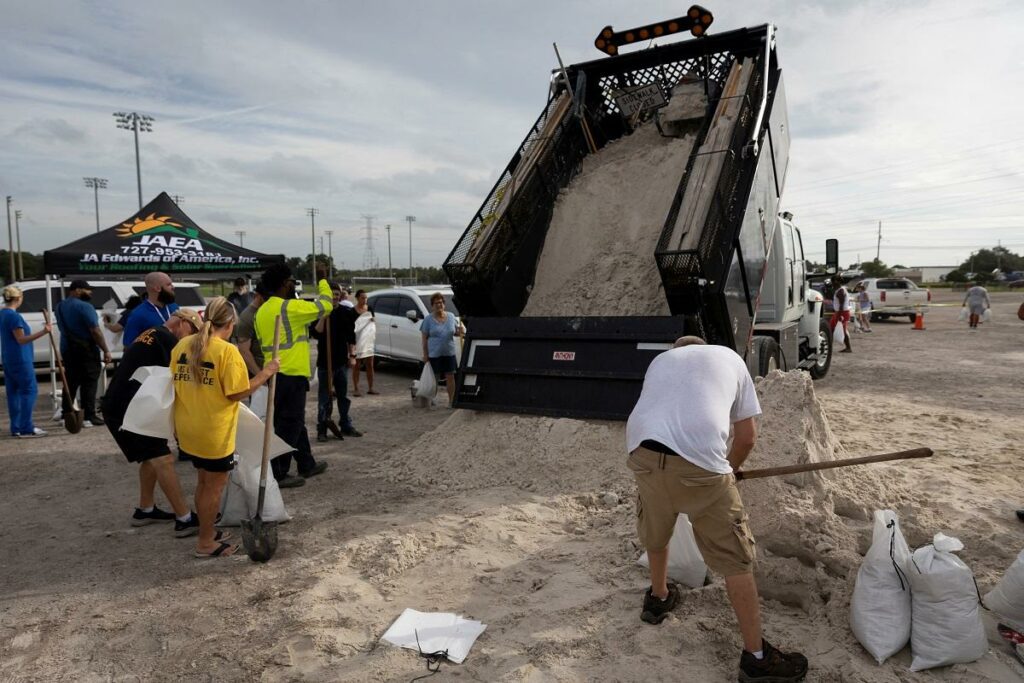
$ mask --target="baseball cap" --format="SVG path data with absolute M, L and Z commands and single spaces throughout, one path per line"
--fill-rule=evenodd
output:
M 198 331 L 203 328 L 203 322 L 201 316 L 194 310 L 186 308 L 180 308 L 171 315 L 178 317 L 191 323 L 194 329 Z
M 92 286 L 86 281 L 82 279 L 76 279 L 72 280 L 68 288 L 68 291 L 79 289 L 87 289 L 91 290 Z

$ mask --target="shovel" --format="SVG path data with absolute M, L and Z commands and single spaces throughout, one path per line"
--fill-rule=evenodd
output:
M 333 384 L 333 365 L 332 361 L 333 351 L 332 343 L 330 313 L 325 320 L 326 345 L 327 361 L 327 383 L 328 387 L 329 401 L 333 403 L 335 396 L 335 392 Z M 344 439 L 343 434 L 340 428 L 332 417 L 327 417 L 325 425 L 338 439 Z
M 267 402 L 257 507 L 255 516 L 249 520 L 241 520 L 241 527 L 243 544 L 250 559 L 255 562 L 265 563 L 275 554 L 278 540 L 277 522 L 264 522 L 261 517 L 265 498 L 269 460 L 270 445 L 273 435 L 274 400 L 276 385 L 276 372 L 270 379 Z M 273 343 L 273 359 L 278 360 L 280 337 L 280 316 L 276 316 Z
M 60 353 L 51 330 L 48 335 L 53 355 L 60 374 L 62 385 L 62 415 L 65 428 L 70 434 L 76 434 L 80 432 L 83 426 L 84 414 L 70 393 Z M 51 325 L 49 310 L 43 310 L 46 325 Z
M 930 448 L 919 448 L 904 451 L 854 458 L 831 461 L 819 462 L 735 472 L 735 477 L 737 481 L 807 472 L 888 461 L 930 457 L 934 454 Z

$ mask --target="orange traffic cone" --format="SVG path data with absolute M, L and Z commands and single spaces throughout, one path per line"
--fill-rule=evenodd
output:
M 924 315 L 920 307 L 918 306 L 913 327 L 912 330 L 925 330 L 924 321 Z

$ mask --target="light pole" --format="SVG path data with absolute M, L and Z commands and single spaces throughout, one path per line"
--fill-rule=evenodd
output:
M 388 252 L 389 273 L 389 277 L 393 279 L 394 278 L 392 265 L 391 242 L 390 234 L 391 230 L 391 225 L 387 224 L 385 229 L 387 234 Z
M 107 179 L 95 177 L 84 177 L 83 179 L 86 187 L 89 188 L 94 189 L 94 196 L 96 223 L 96 232 L 100 232 L 100 225 L 98 207 L 98 189 L 107 189 Z
M 316 249 L 315 232 L 315 216 L 319 214 L 319 210 L 316 208 L 308 208 L 306 211 L 311 220 L 311 282 L 316 285 L 315 279 L 316 275 L 315 266 Z
M 12 196 L 6 196 L 7 225 L 9 236 L 9 260 L 8 283 L 15 281 L 15 270 L 14 243 L 13 234 L 11 224 L 11 212 Z
M 185 197 L 184 197 L 180 195 L 172 195 L 172 198 L 175 203 L 180 205 L 181 204 L 185 201 Z
M 333 230 L 325 230 L 324 233 L 327 237 L 328 241 L 328 271 L 329 279 L 333 281 L 334 277 L 333 257 L 332 236 L 334 232 Z
M 139 132 L 152 132 L 152 127 L 153 117 L 135 112 L 117 112 L 113 114 L 116 120 L 118 128 L 134 131 L 137 172 L 138 194 L 139 208 L 141 209 L 143 205 L 141 181 L 141 173 L 139 147 L 139 140 L 138 136 Z
M 233 232 L 239 238 L 239 246 L 244 247 L 244 238 L 246 234 L 246 230 L 237 230 Z
M 15 228 L 18 256 L 18 281 L 24 281 L 23 254 L 20 243 L 20 219 L 22 216 L 22 210 L 15 210 Z
M 409 225 L 409 262 L 410 278 L 412 278 L 415 284 L 415 278 L 413 268 L 412 245 L 412 225 L 415 220 L 416 222 L 416 217 L 412 215 L 407 215 L 405 218 Z

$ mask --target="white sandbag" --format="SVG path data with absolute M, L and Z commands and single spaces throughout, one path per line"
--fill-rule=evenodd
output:
M 990 308 L 986 308 L 981 317 L 981 322 L 990 322 L 992 317 L 991 310 Z
M 416 396 L 420 398 L 433 398 L 437 390 L 437 385 L 435 376 L 429 363 L 425 363 L 419 380 L 416 389 Z
M 835 324 L 833 331 L 833 340 L 834 344 L 845 344 L 845 332 L 842 321 Z
M 237 463 L 231 473 L 221 501 L 221 526 L 237 526 L 242 519 L 250 519 L 255 515 L 258 497 L 264 430 L 264 422 L 245 406 L 241 405 L 239 410 L 236 443 Z M 268 475 L 262 519 L 266 521 L 287 522 L 291 517 L 287 512 L 276 480 L 268 470 Z M 289 445 L 273 434 L 269 457 L 273 458 L 293 450 Z
M 173 438 L 174 430 L 173 417 L 174 389 L 170 368 L 161 366 L 144 366 L 135 371 L 131 379 L 142 384 L 132 399 L 128 407 L 122 423 L 122 430 L 146 436 L 167 439 Z
M 952 664 L 973 662 L 985 655 L 988 645 L 979 609 L 979 597 L 972 571 L 953 553 L 962 549 L 964 545 L 957 539 L 937 532 L 931 544 L 914 551 L 908 571 L 912 590 L 912 614 L 911 645 L 913 657 L 911 672 Z
M 687 515 L 679 513 L 669 545 L 668 577 L 690 588 L 696 588 L 704 585 L 707 572 L 707 568 L 702 556 L 696 544 L 691 524 Z M 640 566 L 649 567 L 648 555 L 646 551 L 640 557 L 637 562 Z
M 1024 631 L 1024 550 L 1022 550 L 994 589 L 988 592 L 984 597 L 985 606 L 997 614 L 1012 627 L 1019 631 Z
M 899 528 L 896 513 L 890 510 L 875 510 L 872 543 L 859 569 L 850 606 L 850 626 L 855 636 L 862 645 L 880 664 L 903 648 L 911 638 L 911 595 L 907 567 L 911 557 L 909 548 Z
M 965 322 L 968 320 L 969 314 L 967 307 L 963 306 L 960 310 L 958 318 L 958 322 Z
M 268 384 L 264 384 L 259 387 L 250 395 L 249 402 L 249 408 L 260 420 L 264 420 L 267 412 L 267 401 L 269 397 Z

